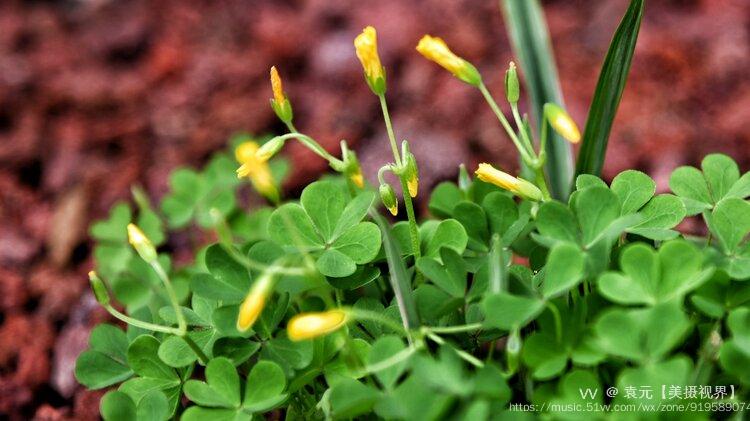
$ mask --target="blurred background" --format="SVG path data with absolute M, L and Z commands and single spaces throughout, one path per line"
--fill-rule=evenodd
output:
M 166 193 L 168 172 L 181 165 L 200 166 L 238 130 L 262 134 L 282 131 L 269 106 L 268 67 L 277 65 L 295 110 L 295 125 L 335 152 L 342 137 L 356 147 L 370 181 L 390 154 L 377 102 L 365 83 L 353 50 L 352 39 L 369 23 L 378 29 L 381 56 L 388 73 L 388 96 L 398 138 L 408 138 L 421 165 L 422 193 L 441 180 L 455 178 L 460 162 L 471 168 L 481 161 L 494 162 L 509 170 L 517 169 L 516 152 L 477 91 L 418 55 L 413 49 L 424 32 L 443 37 L 455 51 L 478 66 L 491 90 L 502 99 L 503 72 L 512 57 L 498 0 L 355 1 L 351 0 L 158 0 L 100 0 L 32 1 L 0 0 L 0 413 L 18 419 L 96 419 L 100 392 L 87 392 L 77 385 L 72 373 L 76 356 L 85 348 L 91 325 L 106 318 L 90 294 L 85 273 L 93 266 L 87 228 L 91 220 L 103 218 L 115 200 L 129 199 L 131 184 L 140 184 L 156 201 Z M 623 169 L 636 168 L 650 173 L 663 191 L 669 174 L 677 165 L 697 164 L 705 153 L 719 151 L 737 158 L 743 171 L 750 169 L 750 0 L 653 0 L 648 2 L 630 78 L 611 137 L 604 176 L 608 179 Z M 582 128 L 605 51 L 628 0 L 551 0 L 544 3 L 568 110 Z M 295 169 L 284 190 L 291 195 L 327 168 L 323 161 L 295 145 L 284 150 Z M 168 247 L 177 250 L 186 246 L 173 239 Z

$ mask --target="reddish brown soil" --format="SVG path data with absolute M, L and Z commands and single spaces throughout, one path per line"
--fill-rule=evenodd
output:
M 390 103 L 398 137 L 408 137 L 420 162 L 424 186 L 455 176 L 457 164 L 490 160 L 512 169 L 516 166 L 513 150 L 478 93 L 417 55 L 413 48 L 423 32 L 439 35 L 483 72 L 490 88 L 500 96 L 504 66 L 512 58 L 497 0 L 352 1 L 338 0 L 115 1 L 111 0 L 21 1 L 0 1 L 0 326 L 0 414 L 13 419 L 95 419 L 99 392 L 85 392 L 71 377 L 76 355 L 85 347 L 90 326 L 106 318 L 88 292 L 85 274 L 92 264 L 86 227 L 117 200 L 128 197 L 130 184 L 141 183 L 155 199 L 165 194 L 167 173 L 180 164 L 199 165 L 237 129 L 261 133 L 280 129 L 269 108 L 268 67 L 277 64 L 295 108 L 297 126 L 334 151 L 341 137 L 356 145 L 370 179 L 389 154 L 377 103 L 364 83 L 350 42 L 366 23 L 378 27 L 382 58 L 388 70 Z M 649 171 L 664 189 L 669 172 L 677 165 L 697 162 L 706 152 L 723 151 L 735 157 L 746 171 L 750 165 L 750 81 L 746 75 L 750 64 L 750 2 L 743 0 L 650 0 L 629 83 L 610 144 L 605 177 L 630 167 Z M 602 58 L 627 0 L 545 2 L 568 108 L 578 123 L 583 124 Z M 300 148 L 288 148 L 296 170 L 287 187 L 290 194 L 325 168 L 325 164 Z

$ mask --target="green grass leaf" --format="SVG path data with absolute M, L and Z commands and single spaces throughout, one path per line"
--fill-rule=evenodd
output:
M 537 131 L 541 133 L 541 120 L 544 104 L 550 102 L 563 106 L 563 98 L 543 10 L 538 0 L 502 0 L 503 9 L 514 52 L 520 63 L 520 68 L 524 73 L 526 85 L 530 95 L 533 108 L 532 113 L 537 123 Z M 554 197 L 560 200 L 567 200 L 573 178 L 573 165 L 571 148 L 569 143 L 550 129 L 547 147 L 547 160 L 546 167 L 550 183 L 550 189 Z
M 576 167 L 576 175 L 585 174 L 601 175 L 601 171 L 604 163 L 607 146 L 611 129 L 629 73 L 644 10 L 644 0 L 632 0 L 614 35 L 602 67 L 590 109 L 585 128 Z

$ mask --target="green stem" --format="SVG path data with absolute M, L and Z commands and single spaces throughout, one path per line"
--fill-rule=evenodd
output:
M 530 154 L 530 155 L 534 156 L 535 154 L 532 142 L 525 128 L 518 109 L 517 103 L 511 103 L 511 108 L 518 131 L 521 135 L 521 137 Z
M 478 88 L 494 113 L 513 142 L 524 160 L 528 164 L 534 161 L 526 149 L 521 143 L 508 121 L 492 96 L 482 81 L 478 87 Z
M 385 122 L 392 151 L 397 167 L 401 167 L 401 158 L 398 149 L 397 144 L 394 133 L 391 120 L 389 114 L 388 107 L 384 95 L 378 95 L 380 103 Z
M 310 137 L 304 134 L 295 131 L 278 137 L 282 140 L 285 141 L 289 139 L 293 139 L 297 140 L 309 149 L 333 165 L 343 166 L 343 161 L 335 157 L 325 150 L 320 144 Z
M 365 371 L 368 373 L 374 373 L 388 368 L 404 361 L 417 351 L 417 347 L 409 347 L 397 353 L 386 359 L 371 365 L 365 366 Z
M 478 368 L 484 367 L 484 363 L 472 355 L 449 344 L 439 336 L 435 334 L 428 332 L 427 335 L 432 340 L 440 345 L 444 345 L 451 346 L 457 354 L 463 359 Z
M 418 227 L 411 197 L 409 194 L 407 181 L 402 174 L 398 174 L 402 188 L 402 195 L 406 210 L 409 223 L 409 230 L 411 239 L 411 243 L 415 261 L 416 268 L 416 262 L 421 256 L 420 244 Z M 384 95 L 378 95 L 389 138 L 396 165 L 400 170 L 402 167 L 402 161 L 398 149 L 386 101 Z M 417 284 L 421 282 L 421 277 L 418 272 L 415 281 Z
M 109 304 L 103 306 L 111 315 L 125 323 L 136 327 L 151 331 L 180 335 L 180 332 L 176 329 L 169 327 L 146 322 L 130 317 L 120 312 Z
M 562 341 L 562 325 L 561 316 L 559 311 L 557 307 L 551 302 L 547 302 L 546 304 L 553 316 L 555 324 L 555 328 L 556 340 L 558 344 Z
M 427 332 L 440 333 L 444 334 L 453 333 L 458 333 L 470 331 L 478 330 L 482 329 L 482 323 L 471 323 L 473 324 L 460 325 L 456 326 L 438 327 L 422 327 Z
M 201 363 L 204 366 L 208 363 L 209 359 L 208 357 L 196 343 L 185 333 L 182 338 L 196 355 Z
M 535 176 L 536 174 L 535 184 L 538 186 L 542 193 L 542 197 L 545 202 L 551 200 L 551 195 L 548 188 L 544 171 L 543 165 L 542 165 L 535 168 Z
M 182 337 L 187 330 L 187 326 L 185 318 L 179 303 L 179 301 L 173 287 L 168 275 L 161 265 L 158 260 L 153 260 L 150 264 L 153 269 L 164 284 L 170 301 L 176 315 L 178 326 L 179 335 Z

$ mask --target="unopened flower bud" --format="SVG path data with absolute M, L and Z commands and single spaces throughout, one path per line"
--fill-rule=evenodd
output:
M 397 215 L 398 211 L 398 202 L 394 191 L 392 187 L 386 183 L 380 184 L 379 191 L 381 200 L 384 205 L 390 212 L 393 216 Z
M 145 262 L 151 263 L 157 260 L 157 253 L 155 248 L 151 242 L 142 231 L 142 230 L 132 223 L 127 225 L 128 238 L 129 242 Z
M 523 198 L 534 201 L 538 201 L 542 199 L 542 194 L 538 187 L 531 183 L 523 179 L 515 177 L 504 172 L 496 169 L 491 164 L 481 163 L 475 173 L 479 179 L 485 182 L 490 183 L 509 191 Z
M 285 141 L 281 137 L 277 136 L 265 143 L 255 152 L 255 156 L 259 161 L 264 162 L 268 161 L 272 157 L 284 146 Z
M 267 270 L 256 281 L 251 287 L 250 291 L 240 306 L 236 327 L 239 332 L 244 332 L 251 328 L 260 316 L 264 308 L 269 295 L 273 289 L 274 279 L 274 273 Z
M 565 110 L 556 104 L 550 103 L 546 103 L 543 111 L 549 123 L 556 132 L 571 143 L 578 143 L 581 139 L 581 134 L 577 125 Z
M 419 181 L 418 174 L 418 168 L 417 164 L 416 159 L 412 153 L 408 152 L 405 157 L 405 175 L 407 182 L 407 186 L 409 194 L 412 198 L 416 197 L 418 193 L 418 185 Z
M 513 329 L 510 334 L 507 340 L 506 345 L 506 354 L 508 370 L 511 373 L 515 373 L 518 367 L 519 357 L 521 350 L 521 340 L 520 335 L 518 329 Z
M 377 48 L 377 36 L 375 28 L 368 26 L 354 39 L 355 52 L 363 67 L 366 81 L 372 90 L 376 95 L 383 95 L 386 89 L 385 76 L 385 71 L 380 60 Z
M 426 35 L 421 38 L 416 48 L 418 52 L 428 59 L 438 64 L 450 72 L 459 79 L 473 86 L 479 86 L 481 82 L 481 76 L 475 67 L 470 63 L 452 52 L 447 45 L 441 38 Z
M 96 299 L 99 304 L 103 306 L 107 306 L 110 302 L 110 298 L 106 287 L 103 282 L 94 271 L 90 271 L 88 274 L 92 290 Z
M 297 341 L 313 339 L 334 332 L 346 324 L 349 319 L 349 313 L 341 309 L 335 309 L 322 312 L 301 313 L 292 317 L 287 326 L 287 330 L 288 338 L 293 341 Z
M 273 94 L 273 98 L 271 100 L 271 106 L 279 119 L 286 123 L 290 122 L 293 118 L 293 113 L 291 105 L 283 90 L 283 87 L 281 79 L 275 66 L 272 66 L 270 72 L 270 76 Z
M 520 95 L 520 89 L 516 66 L 514 62 L 510 62 L 509 67 L 505 74 L 505 87 L 506 97 L 509 103 L 515 104 L 519 101 Z

